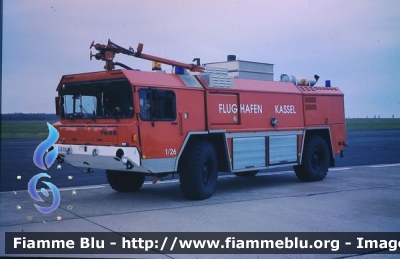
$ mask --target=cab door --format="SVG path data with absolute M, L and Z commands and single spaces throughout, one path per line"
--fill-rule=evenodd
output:
M 175 166 L 176 157 L 179 151 L 180 136 L 179 119 L 177 108 L 177 103 L 176 90 L 152 87 L 137 87 L 138 103 L 140 107 L 138 107 L 139 134 L 142 154 L 142 162 L 145 167 L 148 162 L 157 163 L 156 167 L 150 166 L 150 170 L 154 172 L 164 172 L 171 171 L 171 167 Z

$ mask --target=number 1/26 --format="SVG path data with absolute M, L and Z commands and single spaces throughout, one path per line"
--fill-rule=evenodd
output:
M 168 156 L 172 156 L 177 154 L 175 153 L 177 153 L 175 148 L 168 148 L 170 149 L 165 149 L 165 154 Z

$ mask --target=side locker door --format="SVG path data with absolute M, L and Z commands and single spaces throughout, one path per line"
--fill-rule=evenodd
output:
M 214 92 L 210 91 L 207 95 L 207 101 L 208 117 L 209 129 L 213 130 L 218 129 L 222 129 L 224 130 L 231 125 L 234 126 L 240 124 L 240 114 L 239 93 Z
M 177 102 L 176 91 L 173 89 L 167 89 L 151 87 L 137 87 L 138 101 L 138 115 L 139 135 L 141 147 L 141 151 L 142 165 L 146 167 L 154 173 L 165 172 L 170 172 L 174 170 L 176 157 L 179 152 L 179 134 L 180 130 L 179 125 L 179 117 L 177 109 Z

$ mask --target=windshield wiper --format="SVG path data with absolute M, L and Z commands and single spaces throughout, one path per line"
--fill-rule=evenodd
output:
M 96 122 L 95 114 L 92 115 L 89 113 L 87 111 L 83 106 L 84 105 L 79 105 L 79 106 L 83 112 L 87 115 L 95 122 Z
M 95 122 L 96 122 L 95 114 L 92 115 L 88 112 L 87 111 L 83 106 L 82 101 L 82 94 L 80 94 L 79 97 L 79 108 L 81 109 L 81 113 L 82 115 L 82 111 L 91 119 Z M 82 117 L 83 119 L 83 114 Z

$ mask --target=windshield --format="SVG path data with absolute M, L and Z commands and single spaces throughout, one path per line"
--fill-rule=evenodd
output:
M 62 116 L 63 118 L 76 119 L 82 118 L 96 120 L 96 118 L 110 118 L 114 119 L 125 118 L 130 118 L 134 116 L 132 90 L 130 84 L 125 80 L 114 80 L 112 81 L 103 81 L 87 82 L 68 84 L 63 85 L 61 92 Z

